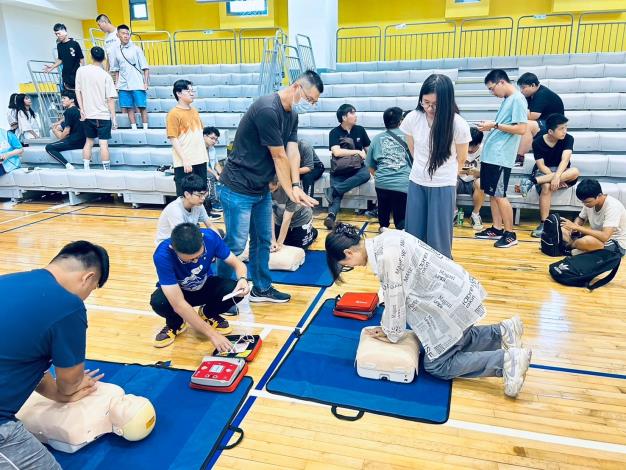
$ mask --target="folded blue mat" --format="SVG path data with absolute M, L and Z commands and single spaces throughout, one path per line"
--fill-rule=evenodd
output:
M 99 369 L 106 374 L 103 381 L 119 385 L 128 393 L 147 397 L 155 407 L 157 418 L 155 428 L 146 439 L 136 442 L 129 442 L 118 436 L 107 434 L 73 454 L 52 450 L 55 457 L 64 470 L 185 469 L 204 469 L 228 429 L 231 422 L 253 383 L 252 377 L 245 377 L 233 393 L 224 393 L 194 390 L 188 387 L 192 371 L 163 367 L 132 365 L 95 361 L 86 361 L 86 368 Z
M 368 322 L 336 317 L 332 314 L 334 301 L 330 299 L 324 303 L 269 382 L 266 388 L 271 393 L 332 405 L 334 414 L 336 407 L 358 410 L 357 420 L 364 411 L 406 419 L 439 424 L 447 422 L 449 415 L 452 382 L 436 378 L 425 372 L 421 364 L 417 378 L 409 384 L 367 379 L 358 376 L 354 365 L 361 329 L 367 326 L 379 325 L 382 308 L 378 309 L 376 315 Z

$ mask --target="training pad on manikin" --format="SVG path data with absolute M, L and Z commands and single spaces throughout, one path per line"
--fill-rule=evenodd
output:
M 234 416 L 253 384 L 252 378 L 246 376 L 233 393 L 222 393 L 193 390 L 189 386 L 191 371 L 150 366 L 132 365 L 95 361 L 86 361 L 85 367 L 92 370 L 98 368 L 105 373 L 104 381 L 120 385 L 126 393 L 148 397 L 156 410 L 156 425 L 151 434 L 143 441 L 131 442 L 113 434 L 107 434 L 73 454 L 51 451 L 64 470 L 157 469 L 202 469 L 219 444 Z
M 380 306 L 374 317 L 366 322 L 333 316 L 334 299 L 329 299 L 324 303 L 269 382 L 266 388 L 271 393 L 322 403 L 334 406 L 419 421 L 440 424 L 446 422 L 449 416 L 452 382 L 436 378 L 425 372 L 421 364 L 418 376 L 413 383 L 408 384 L 362 378 L 357 375 L 354 363 L 362 327 L 379 325 L 382 312 Z

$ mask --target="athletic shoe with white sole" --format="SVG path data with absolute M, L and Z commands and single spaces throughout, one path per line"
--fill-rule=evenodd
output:
M 504 232 L 503 229 L 497 229 L 492 226 L 475 234 L 475 238 L 482 239 L 495 240 L 499 240 L 502 236 Z
M 500 324 L 500 328 L 502 339 L 502 349 L 521 348 L 522 346 L 523 324 L 519 316 L 517 315 L 509 319 L 503 320 Z
M 494 246 L 497 248 L 509 248 L 518 244 L 518 241 L 514 232 L 504 231 L 501 237 L 495 242 Z
M 471 215 L 472 227 L 473 229 L 478 231 L 483 229 L 483 225 L 482 220 L 480 214 L 479 214 L 472 212 Z
M 525 377 L 531 361 L 532 350 L 524 348 L 512 348 L 504 352 L 504 364 L 503 371 L 504 391 L 505 395 L 515 399 L 520 392 L 524 383 Z
M 253 287 L 250 293 L 250 302 L 262 302 L 283 303 L 288 302 L 291 298 L 291 294 L 283 293 L 277 290 L 273 286 L 266 290 L 267 291 L 262 292 Z

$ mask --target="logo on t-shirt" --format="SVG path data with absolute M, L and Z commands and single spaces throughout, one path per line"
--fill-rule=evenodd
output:
M 72 47 L 69 48 L 70 54 L 73 58 L 74 57 L 76 56 L 76 52 L 74 48 Z
M 189 291 L 196 291 L 202 289 L 207 278 L 208 277 L 206 273 L 203 277 L 198 277 L 198 274 L 202 273 L 203 267 L 202 263 L 195 268 L 191 271 L 190 275 L 183 279 L 180 283 L 181 289 Z

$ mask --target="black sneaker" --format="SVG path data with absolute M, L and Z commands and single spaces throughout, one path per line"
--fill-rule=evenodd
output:
M 291 298 L 291 294 L 283 293 L 277 290 L 272 286 L 264 292 L 262 292 L 253 287 L 250 293 L 250 302 L 262 302 L 283 303 L 288 302 Z
M 523 167 L 524 165 L 525 156 L 523 155 L 517 155 L 516 158 L 514 166 L 517 167 Z
M 475 234 L 475 238 L 482 239 L 497 240 L 501 238 L 504 233 L 503 229 L 497 229 L 493 226 Z
M 333 230 L 335 226 L 336 217 L 335 214 L 329 213 L 325 219 L 324 222 L 324 226 L 329 230 Z
M 213 212 L 209 212 L 208 215 L 209 220 L 214 221 L 216 221 L 222 219 L 223 215 L 220 213 Z
M 514 232 L 509 232 L 505 231 L 500 239 L 495 242 L 494 246 L 497 248 L 508 248 L 517 245 L 518 241 Z

